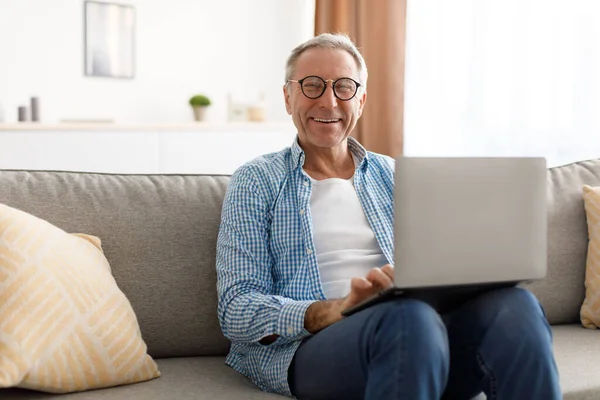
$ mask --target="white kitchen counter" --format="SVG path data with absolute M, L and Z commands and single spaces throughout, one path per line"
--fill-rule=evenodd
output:
M 292 123 L 217 123 L 203 122 L 183 125 L 150 125 L 86 124 L 38 124 L 34 123 L 0 124 L 0 169 L 33 169 L 123 173 L 187 173 L 230 174 L 243 163 L 262 154 L 277 151 L 291 144 L 296 134 L 296 130 Z

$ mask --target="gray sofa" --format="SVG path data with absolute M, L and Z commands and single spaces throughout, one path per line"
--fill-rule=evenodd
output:
M 266 399 L 283 397 L 259 391 L 246 379 L 223 364 L 229 343 L 221 334 L 216 314 L 217 300 L 215 285 L 215 250 L 221 205 L 229 178 L 225 176 L 190 175 L 132 175 L 0 170 L 0 202 L 34 214 L 69 232 L 84 232 L 100 237 L 117 282 L 132 304 L 150 353 L 157 361 L 162 374 L 160 378 L 139 384 L 67 395 L 49 395 L 15 389 L 0 389 L 0 398 L 4 400 L 65 398 L 74 400 L 119 399 Z M 579 323 L 579 308 L 584 297 L 584 276 L 587 248 L 587 227 L 581 192 L 582 184 L 600 185 L 600 159 L 550 169 L 548 174 L 549 272 L 547 279 L 527 286 L 541 301 L 554 328 L 555 350 L 565 399 L 600 399 L 600 332 L 583 329 Z

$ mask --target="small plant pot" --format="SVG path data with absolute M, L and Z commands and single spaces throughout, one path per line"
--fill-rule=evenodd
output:
M 193 109 L 195 121 L 199 122 L 200 121 L 204 121 L 206 114 L 207 106 L 194 106 Z

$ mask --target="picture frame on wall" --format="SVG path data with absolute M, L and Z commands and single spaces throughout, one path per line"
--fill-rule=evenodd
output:
M 84 1 L 85 71 L 86 76 L 130 79 L 134 79 L 135 59 L 135 8 L 131 5 L 94 1 Z

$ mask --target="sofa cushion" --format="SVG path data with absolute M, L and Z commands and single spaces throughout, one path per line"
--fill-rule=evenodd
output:
M 62 393 L 108 387 L 148 380 L 159 376 L 156 364 L 146 353 L 146 345 L 141 337 L 136 317 L 127 299 L 117 286 L 97 238 L 82 234 L 72 235 L 28 213 L 0 204 L 0 387 L 20 387 L 56 393 Z
M 589 241 L 585 279 L 585 299 L 580 312 L 582 325 L 587 328 L 594 329 L 600 327 L 600 187 L 593 188 L 586 185 L 583 189 L 587 221 Z
M 543 280 L 523 286 L 533 292 L 541 302 L 546 312 L 549 321 L 554 324 L 573 323 L 579 323 L 579 312 L 585 296 L 584 290 L 585 270 L 588 242 L 587 226 L 582 191 L 583 185 L 600 186 L 600 159 L 580 162 L 558 167 L 550 168 L 548 172 L 548 276 Z
M 226 354 L 229 344 L 221 333 L 217 317 L 215 254 L 222 201 L 229 178 L 224 176 L 150 175 L 123 175 L 88 173 L 7 171 L 0 171 L 0 202 L 19 208 L 46 220 L 68 232 L 83 232 L 99 237 L 117 283 L 132 304 L 150 355 L 156 358 L 160 357 Z
M 193 358 L 177 358 L 156 360 L 163 375 L 157 379 L 151 381 L 133 385 L 74 394 L 64 398 L 70 400 L 142 400 L 186 399 L 201 400 L 238 400 L 287 399 L 285 397 L 260 391 L 249 380 L 225 365 L 224 357 L 197 357 Z M 54 400 L 63 399 L 63 396 L 48 395 L 22 390 L 6 390 L 0 389 L 0 398 L 4 400 Z

